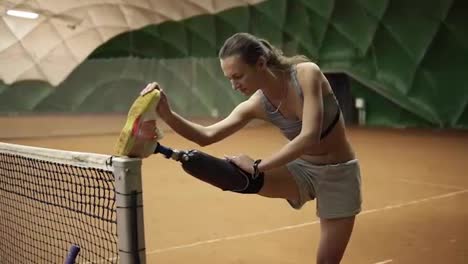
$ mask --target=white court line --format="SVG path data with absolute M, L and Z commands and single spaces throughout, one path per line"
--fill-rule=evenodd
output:
M 210 244 L 225 241 L 235 240 L 238 239 L 252 237 L 284 231 L 314 225 L 319 223 L 321 221 L 317 220 L 316 221 L 308 222 L 300 224 L 281 227 L 262 231 L 243 234 L 224 237 L 207 240 L 200 241 L 188 244 L 159 249 L 153 250 L 146 253 L 146 255 L 156 254 L 169 251 L 194 247 L 202 245 Z M 431 201 L 456 196 L 461 194 L 468 193 L 468 189 L 458 191 L 449 193 L 430 197 L 399 204 L 386 206 L 385 207 L 367 210 L 361 212 L 358 216 L 379 212 L 390 210 Z
M 389 263 L 393 261 L 394 260 L 390 259 L 389 260 L 381 261 L 373 264 L 384 264 Z
M 276 232 L 292 229 L 294 229 L 319 223 L 319 220 L 311 222 L 307 222 L 302 224 L 287 226 L 256 232 L 237 235 L 207 240 L 195 242 L 194 243 L 177 246 L 161 249 L 157 249 L 149 252 L 145 255 L 155 254 L 163 252 L 175 250 L 180 249 L 193 247 L 201 245 L 215 243 L 217 242 L 233 240 L 242 238 L 253 237 Z
M 456 186 L 450 185 L 440 184 L 436 183 L 432 183 L 420 181 L 404 179 L 402 178 L 398 178 L 400 179 L 395 179 L 398 181 L 412 184 L 423 185 L 431 186 L 436 187 L 447 189 L 458 190 L 464 190 L 464 188 Z

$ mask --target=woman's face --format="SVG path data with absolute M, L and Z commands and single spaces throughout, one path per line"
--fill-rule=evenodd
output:
M 231 81 L 232 88 L 239 91 L 245 95 L 249 96 L 251 95 L 260 88 L 260 81 L 259 68 L 256 66 L 252 66 L 245 63 L 240 56 L 235 55 L 220 60 L 221 66 L 225 76 Z

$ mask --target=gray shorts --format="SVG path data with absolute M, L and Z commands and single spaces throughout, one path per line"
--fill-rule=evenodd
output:
M 298 200 L 288 200 L 289 204 L 296 209 L 300 209 L 306 202 L 317 198 L 316 206 L 317 210 L 317 216 L 326 219 L 339 218 L 352 216 L 358 214 L 361 210 L 362 197 L 361 196 L 361 186 L 360 169 L 358 160 L 352 160 L 344 163 L 329 165 L 315 165 L 302 159 L 298 159 L 287 164 L 287 168 L 293 176 L 297 184 L 299 192 L 299 196 Z

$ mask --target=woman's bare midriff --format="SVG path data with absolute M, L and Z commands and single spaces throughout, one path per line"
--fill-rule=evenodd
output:
M 300 157 L 300 158 L 309 162 L 316 165 L 337 164 L 346 162 L 355 159 L 355 155 L 353 150 L 346 137 L 344 129 L 344 123 L 342 117 L 340 117 L 340 120 L 333 129 L 326 137 L 322 139 L 319 145 L 313 146 L 311 150 L 306 152 L 306 154 Z

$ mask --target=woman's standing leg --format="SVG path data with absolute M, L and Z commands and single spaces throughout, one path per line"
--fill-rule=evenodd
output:
M 317 255 L 317 264 L 339 264 L 343 256 L 351 235 L 353 228 L 354 224 L 355 216 L 350 217 L 335 219 L 320 219 L 320 223 L 321 233 L 320 242 Z

